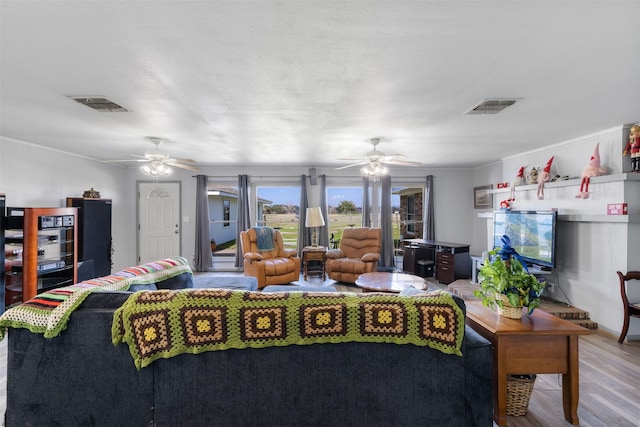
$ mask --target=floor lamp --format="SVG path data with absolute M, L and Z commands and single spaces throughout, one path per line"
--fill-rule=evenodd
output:
M 322 211 L 320 207 L 315 207 L 311 208 L 306 208 L 306 215 L 305 226 L 308 228 L 312 228 L 312 246 L 317 248 L 317 233 L 316 228 L 324 226 L 325 222 L 323 216 Z

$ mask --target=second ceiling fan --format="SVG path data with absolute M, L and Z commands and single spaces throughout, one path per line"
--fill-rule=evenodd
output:
M 363 166 L 362 170 L 363 174 L 373 176 L 386 173 L 385 164 L 392 165 L 408 166 L 412 167 L 419 166 L 423 163 L 413 161 L 405 160 L 406 156 L 398 153 L 389 155 L 377 150 L 377 146 L 380 142 L 380 138 L 373 138 L 369 141 L 373 146 L 373 150 L 369 151 L 363 158 L 338 158 L 338 160 L 345 161 L 353 161 L 357 162 L 348 165 L 336 168 L 335 170 L 339 170 L 359 166 Z

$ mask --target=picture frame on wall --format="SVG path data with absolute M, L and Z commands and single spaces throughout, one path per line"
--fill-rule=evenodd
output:
M 474 209 L 489 209 L 493 208 L 493 194 L 487 191 L 493 188 L 493 185 L 485 185 L 483 186 L 474 187 Z

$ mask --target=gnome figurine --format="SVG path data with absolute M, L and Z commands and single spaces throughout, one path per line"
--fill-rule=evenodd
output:
M 524 185 L 525 181 L 524 176 L 524 172 L 525 168 L 523 165 L 519 170 L 515 178 L 511 184 L 510 191 L 510 195 L 509 199 L 514 200 L 515 200 L 515 187 L 518 186 Z
M 550 180 L 550 171 L 554 156 L 552 156 L 548 161 L 544 168 L 542 172 L 539 173 L 538 179 L 537 196 L 540 200 L 544 199 L 544 183 Z
M 585 167 L 582 173 L 582 179 L 579 193 L 576 196 L 576 198 L 581 198 L 585 199 L 589 198 L 589 191 L 588 189 L 591 177 L 597 176 L 601 176 L 606 174 L 606 169 L 600 166 L 599 144 L 598 142 L 589 161 L 589 165 Z

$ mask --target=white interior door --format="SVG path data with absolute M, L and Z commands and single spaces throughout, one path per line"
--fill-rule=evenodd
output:
M 138 260 L 140 264 L 174 256 L 179 256 L 181 252 L 180 200 L 181 196 L 180 182 L 138 182 Z

